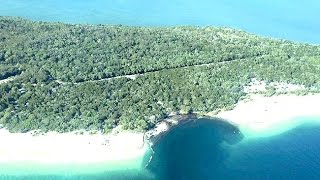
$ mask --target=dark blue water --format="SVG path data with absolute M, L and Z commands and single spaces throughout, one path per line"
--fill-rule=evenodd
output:
M 234 27 L 246 30 L 252 33 L 298 41 L 320 44 L 320 23 L 319 19 L 320 15 L 320 0 L 244 0 L 240 1 L 232 0 L 0 0 L 0 15 L 11 16 L 21 16 L 35 20 L 52 21 L 59 21 L 71 23 L 90 23 L 113 24 L 138 25 L 149 26 L 194 25 L 204 26 L 208 25 Z
M 320 179 L 320 146 L 319 142 L 320 134 L 320 126 L 311 125 L 305 124 L 282 134 L 277 136 L 253 140 L 241 143 L 232 150 L 233 154 L 225 163 L 228 171 L 233 173 L 228 174 L 226 171 L 220 174 L 226 176 L 224 177 L 233 178 L 240 177 L 246 179 L 258 178 L 261 179 Z
M 133 179 L 140 180 L 147 180 L 151 179 L 160 180 L 188 180 L 199 179 L 203 180 L 210 179 L 226 180 L 231 179 L 257 179 L 261 180 L 276 179 L 306 179 L 308 180 L 320 178 L 320 124 L 306 123 L 278 135 L 256 138 L 252 136 L 248 137 L 235 126 L 223 121 L 208 119 L 200 119 L 198 120 L 188 120 L 173 128 L 165 134 L 156 140 L 153 147 L 154 153 L 149 164 L 148 161 L 150 156 L 146 154 L 145 161 L 140 170 L 127 170 L 111 172 L 102 172 L 94 174 L 69 175 L 67 174 L 55 174 L 43 176 L 36 175 L 26 176 L 0 176 L 0 179 L 34 179 L 41 180 L 46 179 L 50 180 L 61 179 L 71 180 L 76 179 L 104 179 L 129 180 Z
M 146 169 L 130 171 L 126 170 L 115 172 L 102 172 L 98 174 L 78 175 L 56 174 L 45 176 L 0 176 L 0 179 L 178 179 L 304 179 L 320 179 L 320 126 L 318 125 L 305 124 L 276 136 L 261 138 L 247 138 L 244 132 L 240 132 L 237 127 L 222 121 L 211 121 L 203 120 L 194 122 L 189 121 L 174 128 L 157 141 L 154 147 L 155 154 Z M 225 26 L 243 29 L 253 33 L 292 40 L 320 44 L 320 0 L 247 0 L 243 1 L 227 0 L 161 0 L 157 1 L 147 0 L 0 0 L 0 15 L 9 16 L 20 16 L 34 20 L 53 21 L 60 21 L 70 23 L 118 24 L 152 26 L 195 25 L 206 26 L 206 25 Z M 147 154 L 146 159 L 150 159 Z
M 154 147 L 155 151 L 153 159 L 148 168 L 151 172 L 155 173 L 158 179 L 173 179 L 177 180 L 200 179 L 299 179 L 320 179 L 320 145 L 319 141 L 320 135 L 320 125 L 305 124 L 279 135 L 271 137 L 247 139 L 237 128 L 223 121 L 202 120 L 196 122 L 190 121 L 174 129 L 163 137 Z

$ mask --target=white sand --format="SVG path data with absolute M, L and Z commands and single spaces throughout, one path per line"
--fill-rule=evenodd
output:
M 303 96 L 291 95 L 282 95 L 269 97 L 265 97 L 261 95 L 251 95 L 251 100 L 241 101 L 237 105 L 233 110 L 221 112 L 215 116 L 217 117 L 225 119 L 254 134 L 265 133 L 278 129 L 279 133 L 284 131 L 280 131 L 282 125 L 285 128 L 290 128 L 284 126 L 292 126 L 300 122 L 293 122 L 300 117 L 319 117 L 320 121 L 320 94 L 313 95 L 308 95 Z
M 105 135 L 99 134 L 91 135 L 87 133 L 83 135 L 77 135 L 74 133 L 68 133 L 60 134 L 51 132 L 44 135 L 34 136 L 30 133 L 10 133 L 4 129 L 0 129 L 0 163 L 25 162 L 52 163 L 94 163 L 114 161 L 120 161 L 133 160 L 144 155 L 149 146 L 143 144 L 143 133 L 122 132 L 114 135 Z M 291 95 L 282 95 L 270 97 L 265 97 L 261 95 L 251 95 L 251 100 L 241 101 L 233 110 L 221 112 L 214 116 L 225 119 L 239 126 L 241 130 L 245 130 L 255 135 L 261 133 L 279 128 L 281 126 L 289 128 L 288 124 L 295 125 L 294 118 L 310 116 L 311 117 L 320 117 L 320 94 L 315 95 L 307 95 L 303 96 Z M 160 123 L 154 131 L 155 135 L 169 129 L 167 123 Z M 277 133 L 281 133 L 280 129 Z
M 143 156 L 146 150 L 146 146 L 143 146 L 143 134 L 141 133 L 122 132 L 116 135 L 103 135 L 101 134 L 91 135 L 87 133 L 83 135 L 77 135 L 74 133 L 68 133 L 60 134 L 51 132 L 44 135 L 34 136 L 30 133 L 10 133 L 4 129 L 0 129 L 0 163 L 24 162 L 43 163 L 94 163 L 114 161 L 123 161 L 135 159 L 138 157 Z

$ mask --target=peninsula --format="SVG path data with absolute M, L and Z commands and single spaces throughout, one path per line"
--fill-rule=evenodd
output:
M 226 28 L 204 27 L 174 27 L 162 28 L 97 25 L 77 25 L 58 23 L 36 22 L 18 18 L 0 17 L 0 125 L 0 163 L 23 161 L 51 163 L 96 163 L 110 161 L 132 160 L 143 156 L 148 148 L 144 142 L 144 133 L 151 130 L 156 135 L 169 128 L 163 120 L 175 114 L 188 114 L 193 113 L 226 119 L 251 133 L 256 133 L 277 127 L 285 120 L 287 125 L 291 124 L 290 119 L 300 116 L 320 116 L 316 105 L 320 100 L 320 59 L 320 46 L 304 44 L 261 37 L 238 30 Z

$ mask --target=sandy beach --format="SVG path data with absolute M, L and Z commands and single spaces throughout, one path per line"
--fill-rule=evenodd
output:
M 228 111 L 224 111 L 212 116 L 225 119 L 232 123 L 237 125 L 241 128 L 256 134 L 270 132 L 276 129 L 280 131 L 295 125 L 304 122 L 298 122 L 294 120 L 300 117 L 320 117 L 320 111 L 319 107 L 320 101 L 320 94 L 312 94 L 301 96 L 290 94 L 286 94 L 275 96 L 269 97 L 265 97 L 261 95 L 255 94 L 257 95 L 251 95 L 249 99 L 239 102 L 233 110 Z
M 148 148 L 148 144 L 144 144 L 143 133 L 126 132 L 114 133 L 108 135 L 98 134 L 90 134 L 86 131 L 84 134 L 74 133 L 65 133 L 61 134 L 54 132 L 50 132 L 43 135 L 38 135 L 34 136 L 32 132 L 24 133 L 11 133 L 3 127 L 0 131 L 0 163 L 13 162 L 18 162 L 55 163 L 94 163 L 114 161 L 122 161 L 131 160 L 144 155 Z M 291 128 L 298 122 L 293 122 L 294 118 L 309 116 L 312 117 L 320 117 L 319 103 L 320 101 L 320 94 L 300 96 L 287 94 L 269 97 L 265 97 L 257 94 L 252 94 L 249 99 L 244 100 L 238 103 L 233 110 L 220 112 L 216 115 L 208 114 L 210 116 L 222 118 L 234 124 L 239 126 L 241 130 L 245 130 L 255 135 L 276 129 L 282 126 L 282 132 L 287 128 Z M 169 129 L 168 122 L 163 121 L 154 129 L 147 133 L 150 137 L 155 136 Z
M 88 133 L 81 134 L 69 133 L 58 134 L 60 133 L 51 132 L 41 135 L 33 136 L 32 133 L 10 133 L 5 129 L 0 129 L 0 163 L 15 162 L 55 163 L 95 163 L 113 161 L 122 161 L 134 159 L 140 156 L 143 156 L 147 147 L 143 145 L 143 133 L 122 132 L 114 135 L 107 135 L 97 134 L 91 135 Z

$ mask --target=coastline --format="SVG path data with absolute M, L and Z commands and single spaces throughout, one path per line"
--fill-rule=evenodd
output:
M 111 162 L 109 163 L 115 162 L 135 160 L 139 157 L 143 157 L 147 149 L 147 148 L 143 143 L 143 133 L 126 132 L 122 132 L 115 134 L 104 135 L 99 133 L 95 134 L 91 134 L 87 131 L 82 134 L 77 133 L 64 133 L 62 134 L 54 132 L 49 132 L 42 135 L 35 135 L 31 132 L 25 133 L 11 133 L 3 127 L 0 131 L 0 164 L 15 163 L 21 162 L 28 163 L 53 164 L 93 164 Z
M 235 125 L 239 126 L 240 130 L 248 137 L 265 137 L 279 134 L 293 128 L 310 120 L 314 123 L 320 122 L 320 112 L 318 106 L 320 99 L 320 94 L 309 94 L 300 96 L 292 94 L 285 94 L 268 97 L 258 94 L 253 94 L 247 99 L 239 102 L 235 107 L 235 108 L 229 111 L 223 111 L 215 115 L 208 113 L 207 115 L 211 117 L 223 119 Z
M 167 131 L 173 126 L 185 119 L 192 117 L 197 117 L 197 114 L 185 115 L 181 115 L 171 114 L 168 118 L 162 121 L 153 129 L 145 133 L 130 132 L 126 131 L 104 135 L 99 133 L 91 134 L 89 132 L 79 133 L 74 132 L 61 134 L 54 132 L 49 132 L 44 134 L 34 135 L 34 132 L 22 133 L 11 133 L 4 128 L 0 129 L 0 164 L 19 163 L 34 163 L 51 165 L 68 164 L 81 164 L 85 165 L 92 164 L 110 164 L 110 167 L 116 164 L 123 167 L 128 161 L 131 167 L 124 167 L 139 169 L 143 167 L 143 158 L 147 152 L 152 151 L 152 146 L 156 139 L 161 137 L 161 134 Z M 205 117 L 217 118 L 225 120 L 235 125 L 239 126 L 240 130 L 248 137 L 258 137 L 275 135 L 297 126 L 302 123 L 300 120 L 294 120 L 300 117 L 320 117 L 320 112 L 317 105 L 320 100 L 320 94 L 309 94 L 302 96 L 286 94 L 268 97 L 257 94 L 251 94 L 250 98 L 239 102 L 234 109 L 217 113 L 219 114 L 207 113 Z

